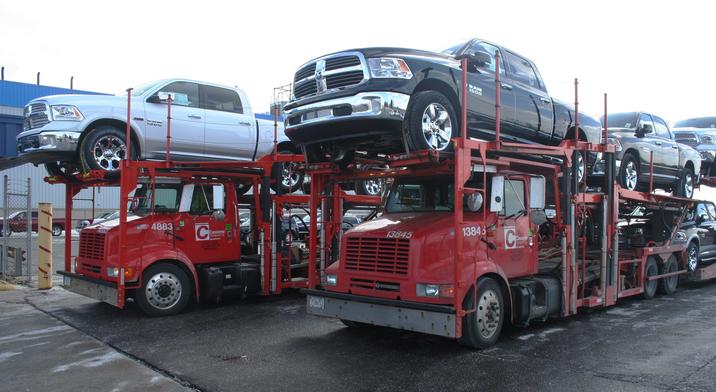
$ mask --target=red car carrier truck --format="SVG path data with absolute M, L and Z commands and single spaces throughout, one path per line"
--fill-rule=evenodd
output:
M 614 145 L 589 143 L 577 140 L 566 140 L 556 147 L 501 142 L 498 124 L 495 141 L 479 141 L 466 138 L 466 114 L 463 106 L 460 136 L 453 139 L 454 153 L 416 152 L 390 156 L 374 170 L 360 172 L 330 163 L 311 167 L 312 181 L 323 184 L 326 189 L 338 189 L 330 184 L 358 177 L 386 177 L 394 179 L 380 216 L 345 233 L 322 277 L 323 289 L 305 289 L 309 314 L 341 319 L 348 326 L 379 325 L 453 338 L 468 347 L 485 348 L 495 344 L 505 323 L 518 325 L 576 314 L 580 309 L 612 306 L 621 298 L 640 295 L 651 299 L 658 290 L 666 294 L 674 292 L 681 276 L 686 275 L 684 245 L 677 236 L 678 228 L 692 200 L 623 189 L 615 182 Z M 603 155 L 607 163 L 603 183 L 590 187 L 576 181 L 576 165 L 571 164 L 578 152 Z M 715 275 L 713 268 L 691 275 L 700 278 Z M 496 118 L 500 116 L 498 96 Z M 467 89 L 463 84 L 463 103 Z

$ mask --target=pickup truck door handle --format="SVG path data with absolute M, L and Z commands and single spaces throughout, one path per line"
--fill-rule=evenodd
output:
M 655 144 L 659 146 L 663 145 L 662 144 L 662 142 L 660 141 L 655 141 Z
M 194 114 L 189 114 L 187 115 L 189 118 L 196 119 L 201 119 L 201 116 Z
M 551 103 L 551 100 L 547 98 L 543 97 L 540 97 L 540 101 L 546 103 Z
M 501 88 L 508 90 L 512 90 L 512 85 L 506 83 L 502 83 L 501 81 L 500 86 L 501 84 Z
M 246 121 L 242 121 L 238 123 L 241 125 L 248 126 L 252 125 L 251 124 L 251 123 Z

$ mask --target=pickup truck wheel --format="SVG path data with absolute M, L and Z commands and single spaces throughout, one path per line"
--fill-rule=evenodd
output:
M 377 196 L 381 196 L 385 189 L 385 180 L 381 179 L 366 179 L 364 180 L 359 180 L 355 182 L 354 187 L 356 194 L 362 195 Z
M 53 177 L 69 179 L 75 177 L 76 175 L 81 173 L 80 167 L 74 163 L 62 162 L 52 162 L 45 164 L 45 168 L 49 176 Z
M 692 198 L 694 193 L 695 180 L 695 176 L 693 170 L 689 167 L 684 168 L 681 176 L 678 182 L 676 193 L 679 196 L 687 198 Z
M 284 194 L 287 193 L 292 193 L 300 189 L 304 179 L 304 175 L 298 171 L 298 167 L 296 163 L 292 162 L 275 163 L 272 169 L 272 175 L 275 180 L 271 187 L 275 192 Z M 278 154 L 294 154 L 294 151 L 284 150 L 280 150 Z
M 659 271 L 658 266 L 656 260 L 653 256 L 649 256 L 644 267 L 644 280 L 643 284 L 644 288 L 643 297 L 646 299 L 652 299 L 655 295 L 657 290 L 658 280 L 648 280 L 645 278 L 652 276 L 658 275 Z
M 689 243 L 689 244 L 686 250 L 686 254 L 687 266 L 688 271 L 691 272 L 695 271 L 698 266 L 699 260 L 699 245 L 693 241 Z
M 127 148 L 125 140 L 126 134 L 113 126 L 103 125 L 95 128 L 83 139 L 80 148 L 80 155 L 83 167 L 88 170 L 104 170 L 107 174 L 116 175 L 119 173 L 120 165 L 120 161 L 125 159 Z M 137 149 L 135 143 L 132 143 L 132 159 L 136 159 L 137 155 Z
M 63 229 L 61 225 L 55 224 L 52 227 L 52 236 L 54 236 L 56 237 L 61 235 L 63 231 Z
M 678 285 L 679 275 L 673 275 L 671 276 L 662 278 L 658 282 L 658 291 L 663 294 L 673 294 L 676 290 Z M 672 273 L 677 272 L 679 269 L 676 257 L 672 254 L 669 258 L 663 265 L 660 272 L 661 274 Z
M 422 91 L 413 96 L 407 124 L 408 133 L 413 149 L 418 150 L 429 150 L 449 152 L 453 150 L 452 138 L 459 135 L 459 129 L 454 108 L 448 99 L 442 94 L 436 91 Z
M 482 278 L 477 283 L 477 295 L 476 308 L 475 312 L 467 314 L 463 319 L 462 326 L 462 336 L 459 340 L 460 344 L 475 348 L 488 348 L 496 343 L 501 332 L 505 317 L 505 310 L 502 291 L 498 284 L 494 279 L 488 278 Z M 472 308 L 474 301 L 471 294 L 466 297 L 465 305 L 469 308 Z
M 583 180 L 585 174 L 587 170 L 586 165 L 586 160 L 585 160 L 581 151 L 576 151 L 575 156 L 576 154 L 576 158 L 575 163 L 577 166 L 577 183 L 581 184 Z
M 165 316 L 179 313 L 187 304 L 190 296 L 191 286 L 189 279 L 182 269 L 175 265 L 169 263 L 161 262 L 150 266 L 143 274 L 142 287 L 136 290 L 136 300 L 138 305 L 143 312 L 150 316 Z
M 621 161 L 621 165 L 619 173 L 619 181 L 620 185 L 626 189 L 631 190 L 637 190 L 638 186 L 639 172 L 640 171 L 639 162 L 638 158 L 631 153 L 626 153 Z

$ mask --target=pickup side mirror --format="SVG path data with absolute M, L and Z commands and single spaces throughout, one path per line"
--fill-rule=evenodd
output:
M 490 64 L 492 63 L 492 57 L 489 53 L 482 51 L 478 51 L 473 54 L 473 59 L 477 66 L 481 68 L 485 68 Z
M 171 96 L 172 101 L 172 105 L 189 106 L 190 104 L 189 98 L 187 94 L 183 93 L 169 92 L 164 91 L 160 91 L 149 97 L 148 102 L 158 104 L 167 103 Z
M 704 222 L 708 221 L 709 218 L 707 214 L 702 214 L 698 216 L 697 221 L 699 224 Z
M 650 124 L 642 124 L 640 128 L 637 131 L 637 136 L 640 137 L 644 137 L 646 134 L 654 132 L 653 131 L 653 126 Z

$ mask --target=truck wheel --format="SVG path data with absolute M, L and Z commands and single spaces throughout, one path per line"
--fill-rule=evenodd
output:
M 691 241 L 686 250 L 687 268 L 689 272 L 695 271 L 698 266 L 699 260 L 699 245 L 695 241 Z
M 49 176 L 54 177 L 61 178 L 70 179 L 81 173 L 80 168 L 76 164 L 64 162 L 51 162 L 44 165 L 47 172 Z
M 275 163 L 272 169 L 272 176 L 276 181 L 270 186 L 275 192 L 284 194 L 288 193 L 292 193 L 300 189 L 303 182 L 304 175 L 298 171 L 297 163 L 291 162 Z M 289 150 L 284 149 L 279 151 L 279 154 L 294 154 L 294 152 Z
M 106 125 L 102 125 L 93 129 L 83 140 L 80 147 L 80 154 L 82 165 L 86 170 L 102 170 L 111 175 L 118 175 L 120 167 L 120 161 L 125 159 L 127 147 L 125 141 L 125 133 L 113 126 Z M 132 142 L 132 159 L 136 159 L 137 155 L 137 146 Z
M 651 299 L 656 295 L 658 280 L 648 280 L 645 278 L 652 276 L 658 275 L 659 271 L 656 260 L 653 256 L 647 257 L 647 260 L 644 269 L 644 290 L 643 297 L 646 299 Z
M 663 294 L 673 294 L 676 290 L 678 285 L 679 275 L 672 275 L 674 276 L 664 277 L 658 281 L 658 291 Z M 677 272 L 679 269 L 676 257 L 672 254 L 666 262 L 664 263 L 660 272 L 662 274 L 668 273 Z
M 447 152 L 453 151 L 452 138 L 459 135 L 459 128 L 454 108 L 448 99 L 442 94 L 436 91 L 422 91 L 413 96 L 406 123 L 411 146 L 415 150 L 429 150 Z
M 639 183 L 638 185 L 640 169 L 639 159 L 631 153 L 628 153 L 623 156 L 619 173 L 619 184 L 624 188 L 630 190 L 637 190 Z
M 190 296 L 191 286 L 189 279 L 182 269 L 173 264 L 167 263 L 157 263 L 148 268 L 143 274 L 142 285 L 136 292 L 136 300 L 141 310 L 146 314 L 150 316 L 166 316 L 179 313 L 187 304 Z
M 63 230 L 62 226 L 58 224 L 54 224 L 52 227 L 52 236 L 56 237 L 61 235 L 63 231 Z
M 381 196 L 385 189 L 385 179 L 366 179 L 364 180 L 359 180 L 355 182 L 354 187 L 356 194 L 362 195 L 377 196 Z
M 695 176 L 693 171 L 690 167 L 683 168 L 682 174 L 679 179 L 676 191 L 677 196 L 688 198 L 692 198 L 694 193 L 695 180 Z
M 462 327 L 462 336 L 459 340 L 460 344 L 470 347 L 483 349 L 494 345 L 498 339 L 505 319 L 505 310 L 502 291 L 499 285 L 494 279 L 488 278 L 482 278 L 477 283 L 477 292 L 478 294 L 475 312 L 468 314 L 463 318 Z M 473 303 L 472 295 L 467 295 L 465 306 L 472 309 Z

